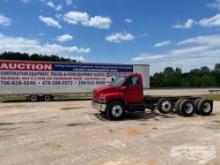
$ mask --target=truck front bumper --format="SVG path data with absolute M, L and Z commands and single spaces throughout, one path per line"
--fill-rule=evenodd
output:
M 105 112 L 106 108 L 106 104 L 101 104 L 94 101 L 91 102 L 93 103 L 91 103 L 93 108 L 101 112 Z

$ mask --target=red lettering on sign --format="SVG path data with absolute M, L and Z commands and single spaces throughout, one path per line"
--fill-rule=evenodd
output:
M 52 64 L 51 63 L 47 63 L 33 62 L 26 62 L 10 61 L 0 61 L 0 70 L 24 70 L 22 71 L 28 70 L 45 71 L 50 71 L 54 68 L 52 68 Z

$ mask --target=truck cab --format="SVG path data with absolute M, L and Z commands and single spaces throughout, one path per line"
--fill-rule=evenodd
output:
M 127 75 L 116 78 L 112 83 L 106 86 L 100 87 L 95 88 L 93 91 L 93 97 L 92 104 L 93 108 L 105 113 L 108 118 L 113 119 L 120 119 L 124 114 L 125 110 L 128 111 L 144 111 L 145 109 L 144 103 L 143 82 L 142 75 L 137 73 L 133 73 Z

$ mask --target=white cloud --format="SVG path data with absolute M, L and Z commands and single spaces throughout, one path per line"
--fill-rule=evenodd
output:
M 48 26 L 54 27 L 59 29 L 63 27 L 59 24 L 59 22 L 50 17 L 45 17 L 40 15 L 39 18 L 42 22 L 43 22 Z
M 219 43 L 220 38 L 220 35 L 209 35 L 207 36 L 198 36 L 194 37 L 184 40 L 178 42 L 177 44 L 178 46 L 185 45 L 218 45 L 220 42 Z
M 86 62 L 86 59 L 82 56 L 68 56 L 66 55 L 61 57 L 65 58 L 69 58 L 69 59 L 78 61 L 82 62 Z
M 12 21 L 11 19 L 4 16 L 5 15 L 0 15 L 0 25 L 7 26 L 11 25 Z
M 131 60 L 134 61 L 139 61 L 137 62 L 144 60 L 144 61 L 148 60 L 152 60 L 159 59 L 164 57 L 164 55 L 157 54 L 153 55 L 147 53 L 143 53 L 141 54 L 137 57 L 135 57 Z
M 134 36 L 130 33 L 123 32 L 125 33 L 117 33 L 106 36 L 105 40 L 106 38 L 106 41 L 110 42 L 119 43 L 120 43 L 124 41 L 130 41 L 134 40 Z
M 64 15 L 64 20 L 71 24 L 77 24 L 81 23 L 84 24 L 88 22 L 89 21 L 89 17 L 88 13 L 84 12 L 72 11 L 69 12 Z
M 97 28 L 102 29 L 109 29 L 112 23 L 111 19 L 108 17 L 98 16 L 90 17 L 88 13 L 87 12 L 71 11 L 64 15 L 64 20 L 69 23 L 75 25 L 80 24 L 84 26 L 88 26 Z
M 93 27 L 95 27 L 101 29 L 109 29 L 111 25 L 112 22 L 110 18 L 106 17 L 98 16 L 94 16 L 96 17 L 91 17 L 87 25 Z
M 48 6 L 58 11 L 62 10 L 63 8 L 62 4 L 56 5 L 51 1 L 49 1 L 45 4 Z
M 173 26 L 173 28 L 185 29 L 189 29 L 192 28 L 193 25 L 198 25 L 202 27 L 209 27 L 220 26 L 220 14 L 217 14 L 213 16 L 208 18 L 204 18 L 198 21 L 194 21 L 193 19 L 188 19 L 183 25 L 179 24 Z
M 161 47 L 169 45 L 169 44 L 172 42 L 168 40 L 166 41 L 159 42 L 154 45 L 154 47 Z
M 73 2 L 73 0 L 65 0 L 67 6 L 71 5 Z
M 73 57 L 66 57 L 72 59 L 73 61 L 73 59 L 77 61 L 84 62 L 87 60 L 82 56 L 75 56 Z
M 183 68 L 183 70 L 187 71 L 193 68 L 200 67 L 205 65 L 214 66 L 214 64 L 219 63 L 220 61 L 220 35 L 218 34 L 212 34 L 214 35 L 198 36 L 190 38 L 180 41 L 177 43 L 175 48 L 170 49 L 170 50 L 158 53 L 143 53 L 131 59 L 132 62 L 141 63 L 146 63 L 151 65 L 152 71 L 152 72 L 164 70 L 163 69 L 168 66 L 179 67 Z
M 220 14 L 218 14 L 214 16 L 209 18 L 204 18 L 199 21 L 198 24 L 205 27 L 220 26 Z
M 178 24 L 173 26 L 173 28 L 182 29 L 188 29 L 192 28 L 193 24 L 195 23 L 193 19 L 189 18 L 191 19 L 189 19 L 183 24 Z
M 61 42 L 69 41 L 73 39 L 73 36 L 69 34 L 65 34 L 63 35 L 57 36 L 57 40 Z
M 23 52 L 32 54 L 35 53 L 43 54 L 52 55 L 52 54 L 62 56 L 75 57 L 74 54 L 77 53 L 88 53 L 91 51 L 90 48 L 80 48 L 76 46 L 72 46 L 68 47 L 56 44 L 52 44 L 46 43 L 43 44 L 41 43 L 37 40 L 27 38 L 19 37 L 6 36 L 2 34 L 0 34 L 0 43 L 1 47 L 0 48 L 0 52 L 10 51 L 15 52 Z
M 125 21 L 127 23 L 132 23 L 134 21 L 130 18 L 126 18 Z
M 216 9 L 218 9 L 219 11 L 220 7 L 220 0 L 215 0 L 214 2 L 210 3 L 208 3 L 208 7 Z

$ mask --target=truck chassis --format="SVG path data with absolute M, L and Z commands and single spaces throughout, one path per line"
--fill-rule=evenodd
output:
M 144 111 L 147 109 L 149 109 L 153 111 L 157 110 L 161 113 L 164 114 L 168 114 L 172 112 L 173 112 L 181 116 L 188 117 L 193 116 L 194 113 L 205 116 L 207 116 L 211 114 L 213 109 L 213 100 L 207 100 L 200 97 L 184 96 L 162 96 L 158 97 L 154 96 L 144 96 L 144 104 L 140 104 L 126 105 L 120 100 L 111 101 L 108 105 L 102 104 L 98 104 L 93 102 L 92 104 L 94 109 L 98 109 L 101 113 L 104 113 L 106 117 L 110 120 L 119 120 L 125 115 L 123 115 L 126 111 L 131 112 Z M 116 113 L 121 113 L 120 110 L 120 105 L 122 107 L 123 113 L 120 115 Z

